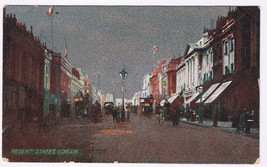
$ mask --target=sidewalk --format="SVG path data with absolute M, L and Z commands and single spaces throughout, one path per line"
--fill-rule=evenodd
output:
M 259 129 L 257 128 L 252 128 L 250 129 L 250 133 L 248 134 L 244 132 L 239 131 L 238 132 L 236 128 L 232 128 L 232 122 L 228 122 L 218 121 L 217 126 L 218 127 L 213 127 L 213 121 L 209 120 L 204 120 L 203 123 L 198 123 L 198 121 L 187 121 L 186 118 L 181 118 L 181 120 L 180 121 L 185 123 L 194 125 L 208 128 L 212 128 L 224 131 L 229 133 L 233 133 L 243 135 L 250 137 L 259 139 Z

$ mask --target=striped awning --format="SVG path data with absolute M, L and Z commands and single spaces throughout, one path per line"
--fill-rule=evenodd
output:
M 185 103 L 186 104 L 188 104 L 192 102 L 199 94 L 199 92 L 195 92 Z
M 206 100 L 207 97 L 218 87 L 220 83 L 216 83 L 216 84 L 211 85 L 207 91 L 202 95 L 202 103 L 205 99 Z M 196 102 L 196 103 L 200 103 L 200 99 L 199 98 Z
M 205 104 L 212 103 L 225 89 L 230 85 L 232 81 L 230 81 L 222 83 L 220 87 L 205 101 Z
M 175 94 L 168 99 L 168 102 L 171 103 L 179 96 L 178 92 L 177 94 Z

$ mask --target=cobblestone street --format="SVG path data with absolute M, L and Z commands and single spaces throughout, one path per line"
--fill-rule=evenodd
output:
M 95 124 L 86 120 L 65 123 L 51 128 L 49 132 L 38 133 L 32 129 L 24 134 L 18 132 L 10 134 L 4 133 L 3 140 L 3 157 L 7 157 L 12 162 L 68 162 L 73 161 L 78 162 L 117 163 L 219 163 L 250 164 L 254 163 L 259 156 L 259 139 L 249 137 L 241 134 L 229 133 L 216 129 L 197 126 L 181 122 L 179 126 L 173 127 L 170 121 L 165 122 L 164 125 L 159 125 L 156 119 L 135 116 L 131 116 L 131 123 L 121 123 L 114 125 L 111 116 L 106 116 L 104 120 L 100 123 Z M 11 155 L 11 149 L 82 149 L 82 155 Z M 12 135 L 12 141 L 7 139 Z

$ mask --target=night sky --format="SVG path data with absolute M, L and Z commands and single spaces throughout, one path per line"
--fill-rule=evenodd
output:
M 128 74 L 125 81 L 126 98 L 131 98 L 135 92 L 141 90 L 143 76 L 152 71 L 153 65 L 153 58 L 152 51 L 155 41 L 158 45 L 159 49 L 158 54 L 160 58 L 174 56 L 178 57 L 183 55 L 187 43 L 192 43 L 196 42 L 201 38 L 204 27 L 215 27 L 216 20 L 218 16 L 226 16 L 230 7 L 164 7 L 134 6 L 132 7 L 120 6 L 55 6 L 53 18 L 53 40 L 55 52 L 65 53 L 65 41 L 68 46 L 68 59 L 73 66 L 82 68 L 89 76 L 90 81 L 96 89 L 101 89 L 103 94 L 110 93 L 114 93 L 115 97 L 121 97 L 121 83 L 119 73 L 124 67 Z M 50 6 L 7 6 L 6 11 L 8 13 L 16 14 L 18 21 L 26 24 L 28 31 L 32 25 L 34 34 L 40 38 L 42 43 L 46 43 L 49 49 L 51 49 L 51 18 L 46 13 Z

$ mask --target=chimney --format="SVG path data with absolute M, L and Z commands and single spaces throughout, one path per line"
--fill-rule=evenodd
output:
M 32 27 L 33 26 L 30 26 L 30 30 L 31 34 L 33 34 Z

